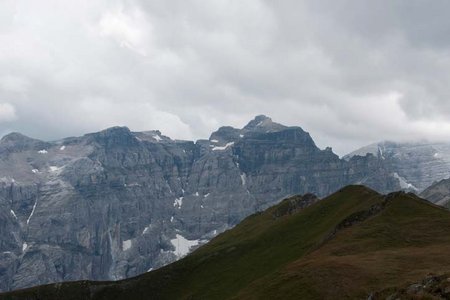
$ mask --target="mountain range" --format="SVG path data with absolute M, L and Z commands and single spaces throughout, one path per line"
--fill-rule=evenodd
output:
M 40 141 L 17 133 L 6 134 L 0 142 L 0 291 L 7 291 L 54 282 L 81 280 L 118 280 L 131 277 L 160 268 L 179 259 L 237 224 L 248 216 L 264 210 L 291 195 L 311 193 L 322 198 L 350 184 L 363 184 L 382 194 L 402 189 L 421 193 L 431 182 L 449 177 L 443 164 L 450 155 L 444 146 L 438 149 L 434 144 L 418 145 L 387 143 L 363 149 L 341 158 L 329 148 L 319 149 L 309 134 L 299 127 L 289 127 L 274 122 L 268 117 L 260 115 L 240 129 L 225 126 L 212 133 L 208 140 L 188 141 L 173 140 L 157 131 L 133 132 L 125 127 L 114 127 L 98 132 L 51 142 Z
M 450 214 L 448 210 L 430 203 L 411 193 L 399 192 L 383 195 L 363 186 L 348 186 L 321 200 L 312 195 L 296 196 L 286 199 L 279 204 L 262 212 L 251 215 L 234 228 L 221 234 L 183 259 L 164 267 L 137 277 L 116 282 L 96 282 L 82 281 L 42 286 L 3 294 L 0 298 L 6 300 L 63 299 L 447 299 L 450 295 L 450 282 L 447 275 L 450 269 L 448 254 L 450 250 Z

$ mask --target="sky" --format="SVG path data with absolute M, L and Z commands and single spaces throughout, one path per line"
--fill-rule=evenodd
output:
M 349 0 L 328 1 L 276 0 L 137 0 L 131 1 L 109 0 L 81 0 L 73 1 L 51 0 L 0 0 L 0 136 L 12 131 L 18 131 L 36 138 L 51 140 L 97 131 L 116 125 L 126 126 L 135 131 L 160 129 L 164 135 L 179 139 L 193 139 L 208 138 L 211 132 L 223 125 L 242 127 L 257 114 L 266 114 L 279 123 L 299 126 L 309 132 L 320 148 L 331 146 L 337 154 L 343 155 L 361 146 L 382 140 L 411 141 L 415 140 L 450 141 L 450 1 L 389 0 L 373 1 Z

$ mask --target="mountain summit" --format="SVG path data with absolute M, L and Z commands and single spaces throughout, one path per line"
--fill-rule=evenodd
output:
M 279 131 L 287 128 L 286 126 L 273 122 L 271 118 L 264 115 L 258 115 L 243 128 L 244 131 L 266 131 L 264 132 L 273 131 Z

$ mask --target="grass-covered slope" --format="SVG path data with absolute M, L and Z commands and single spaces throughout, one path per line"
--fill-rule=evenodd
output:
M 286 200 L 262 213 L 250 216 L 233 229 L 222 234 L 184 259 L 163 268 L 135 278 L 114 283 L 99 283 L 79 282 L 44 286 L 0 295 L 0 299 L 215 299 L 341 299 L 366 298 L 373 291 L 380 291 L 418 280 L 430 272 L 439 273 L 450 272 L 450 213 L 446 210 L 429 203 L 410 194 L 399 193 L 383 196 L 362 186 L 350 186 L 306 208 L 301 204 L 315 202 L 311 196 Z

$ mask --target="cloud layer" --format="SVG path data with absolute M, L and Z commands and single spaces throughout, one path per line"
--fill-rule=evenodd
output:
M 340 155 L 367 143 L 385 139 L 406 140 L 419 139 L 450 140 L 450 39 L 450 3 L 446 1 L 362 1 L 354 0 L 332 1 L 194 0 L 144 0 L 124 1 L 88 0 L 70 1 L 49 0 L 41 1 L 3 0 L 0 6 L 0 134 L 15 130 L 38 138 L 52 139 L 94 131 L 115 125 L 126 125 L 135 130 L 159 129 L 165 134 L 175 138 L 195 139 L 208 137 L 209 133 L 221 125 L 243 126 L 254 115 L 263 113 L 282 123 L 301 126 L 310 132 L 321 148 L 331 144 Z

